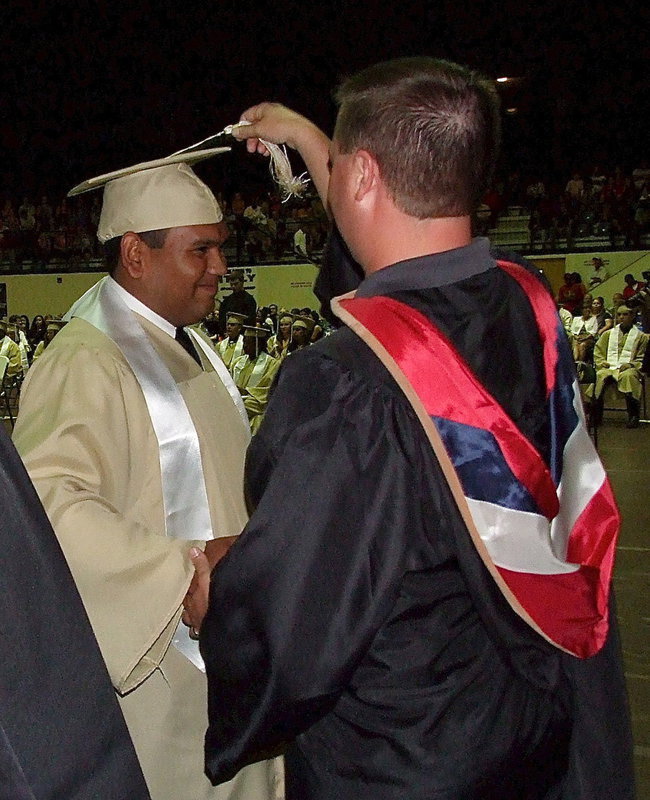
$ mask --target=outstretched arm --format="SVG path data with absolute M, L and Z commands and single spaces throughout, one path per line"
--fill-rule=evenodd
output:
M 279 144 L 284 144 L 298 151 L 305 163 L 323 204 L 327 209 L 327 199 L 329 179 L 329 155 L 330 139 L 313 123 L 305 117 L 278 103 L 263 102 L 248 109 L 241 114 L 240 119 L 250 121 L 251 125 L 233 127 L 232 135 L 240 141 L 246 140 L 248 151 L 252 153 L 258 152 L 264 155 L 269 155 L 267 148 L 261 143 L 260 139 Z

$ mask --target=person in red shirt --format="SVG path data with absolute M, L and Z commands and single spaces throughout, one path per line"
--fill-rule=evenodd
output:
M 632 274 L 626 274 L 624 278 L 626 285 L 623 291 L 623 297 L 626 302 L 628 300 L 646 286 L 645 282 L 636 280 Z

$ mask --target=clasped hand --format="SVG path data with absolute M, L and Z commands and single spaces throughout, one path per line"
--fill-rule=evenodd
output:
M 237 537 L 224 537 L 207 541 L 204 552 L 194 546 L 190 551 L 190 557 L 195 568 L 195 572 L 183 602 L 184 611 L 182 617 L 183 623 L 191 628 L 191 635 L 196 635 L 200 628 L 208 608 L 210 581 L 211 572 L 219 561 L 225 556 Z

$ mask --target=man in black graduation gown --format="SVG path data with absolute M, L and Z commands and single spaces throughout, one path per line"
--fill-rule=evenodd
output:
M 19 458 L 4 430 L 0 430 L 0 493 L 2 512 L 1 620 L 2 644 L 0 655 L 0 800 L 149 800 L 149 794 L 107 672 L 83 606 L 62 553 L 36 493 Z
M 602 648 L 585 661 L 560 650 L 512 609 L 471 539 L 447 479 L 412 406 L 384 365 L 352 330 L 344 328 L 283 364 L 264 422 L 249 449 L 246 479 L 253 512 L 245 531 L 211 575 L 210 604 L 199 634 L 208 675 L 210 723 L 206 738 L 206 769 L 215 782 L 226 780 L 244 764 L 276 750 L 285 750 L 288 800 L 484 800 L 600 800 L 632 797 L 630 732 L 614 613 Z M 249 150 L 262 149 L 254 136 L 299 148 L 350 250 L 365 274 L 356 298 L 390 297 L 433 321 L 543 459 L 551 461 L 544 366 L 535 314 L 520 285 L 494 262 L 486 240 L 472 240 L 470 217 L 491 173 L 498 136 L 494 92 L 486 82 L 463 68 L 429 59 L 411 59 L 375 66 L 348 81 L 339 92 L 341 108 L 330 153 L 330 176 L 322 173 L 324 139 L 293 113 L 265 103 L 247 111 Z M 199 627 L 206 603 L 207 563 L 196 553 L 197 579 L 186 601 L 187 620 Z

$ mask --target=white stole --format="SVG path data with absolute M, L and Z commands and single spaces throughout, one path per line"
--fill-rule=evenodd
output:
M 243 337 L 240 335 L 235 343 L 233 353 L 228 365 L 233 364 L 235 360 L 241 356 L 243 352 Z M 217 347 L 220 354 L 224 359 L 230 343 L 230 339 L 226 339 L 219 343 Z
M 620 325 L 616 325 L 610 332 L 608 343 L 607 358 L 607 362 L 612 369 L 617 369 L 621 364 L 631 363 L 636 349 L 636 344 L 640 334 L 639 329 L 633 325 L 628 333 L 627 338 L 619 355 L 619 345 Z
M 274 357 L 264 353 L 260 353 L 247 382 L 247 386 L 253 387 L 257 386 L 265 374 L 269 359 Z M 233 366 L 233 378 L 236 384 L 242 371 L 248 364 L 250 360 L 248 355 L 239 359 Z M 262 357 L 266 355 L 266 359 Z
M 598 329 L 598 321 L 596 316 L 592 316 L 586 320 L 581 317 L 574 318 L 572 324 L 572 333 L 576 336 L 580 335 L 583 331 L 590 335 L 595 336 Z

